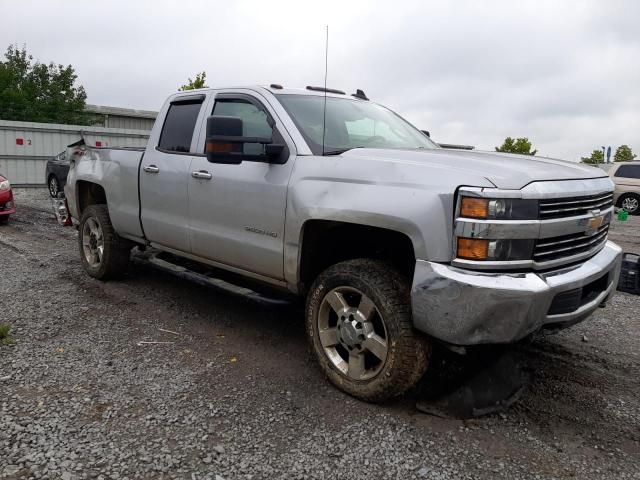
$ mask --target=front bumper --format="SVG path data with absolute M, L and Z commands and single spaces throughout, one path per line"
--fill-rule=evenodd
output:
M 505 273 L 490 273 L 467 270 L 444 264 L 417 260 L 411 296 L 414 324 L 417 329 L 449 344 L 466 345 L 514 342 L 544 327 L 553 328 L 568 326 L 585 319 L 600 305 L 613 295 L 620 271 L 622 250 L 609 240 L 603 249 L 583 264 L 549 272 Z M 578 294 L 576 310 L 564 313 L 549 312 L 558 294 Z M 581 290 L 589 293 L 580 300 Z

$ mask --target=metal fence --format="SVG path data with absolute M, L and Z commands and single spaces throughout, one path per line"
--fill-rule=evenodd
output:
M 149 136 L 149 131 L 109 128 L 90 126 L 67 125 L 0 120 L 0 172 L 8 177 L 13 185 L 46 185 L 45 172 L 47 160 L 65 150 L 67 145 L 76 142 L 82 138 L 90 145 L 106 147 L 145 147 Z

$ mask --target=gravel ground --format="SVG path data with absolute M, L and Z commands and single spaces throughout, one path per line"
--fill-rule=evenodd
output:
M 121 282 L 99 283 L 83 273 L 78 256 L 75 229 L 56 226 L 44 189 L 15 189 L 19 210 L 8 226 L 0 227 L 0 322 L 11 324 L 15 346 L 0 346 L 0 479 L 73 479 L 177 478 L 186 479 L 400 478 L 405 479 L 640 478 L 640 347 L 640 297 L 618 293 L 608 308 L 597 311 L 592 318 L 558 334 L 516 347 L 532 378 L 518 402 L 505 412 L 471 420 L 444 419 L 419 413 L 415 408 L 416 392 L 388 405 L 368 405 L 343 395 L 326 382 L 307 352 L 302 313 L 297 307 L 266 306 L 184 281 L 139 265 Z M 614 221 L 611 237 L 639 254 L 640 217 L 625 223 Z M 171 343 L 144 344 L 140 341 Z

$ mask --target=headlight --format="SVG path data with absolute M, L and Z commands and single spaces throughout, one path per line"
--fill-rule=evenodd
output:
M 492 199 L 464 196 L 461 201 L 460 208 L 460 216 L 468 218 L 483 219 L 514 220 L 533 220 L 538 218 L 538 204 L 537 200 L 521 199 Z
M 6 180 L 6 179 L 0 182 L 0 191 L 6 191 L 10 189 L 10 184 L 9 180 Z
M 481 261 L 506 261 L 527 260 L 531 259 L 535 241 L 531 239 L 500 239 L 496 240 L 467 238 L 457 238 L 457 257 L 463 259 Z

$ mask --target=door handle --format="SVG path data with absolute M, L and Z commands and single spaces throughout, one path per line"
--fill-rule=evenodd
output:
M 157 173 L 161 170 L 155 165 L 150 165 L 143 167 L 143 169 L 146 173 Z
M 199 170 L 201 171 L 194 171 L 191 173 L 192 177 L 198 179 L 211 180 L 212 178 L 212 174 L 204 170 Z

